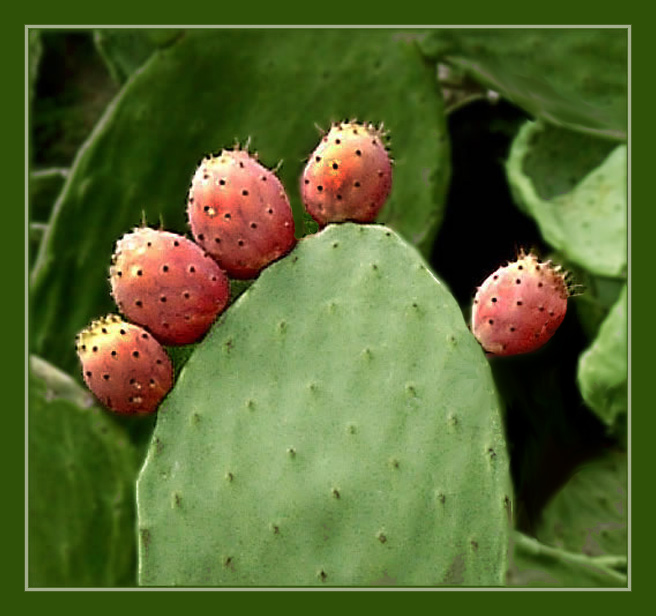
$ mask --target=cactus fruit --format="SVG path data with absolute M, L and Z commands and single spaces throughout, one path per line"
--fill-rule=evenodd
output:
M 392 163 L 384 143 L 386 133 L 370 124 L 365 125 L 354 122 L 334 124 L 310 156 L 301 177 L 300 190 L 303 202 L 308 213 L 322 226 L 332 222 L 353 221 L 363 223 L 373 222 L 391 191 L 392 177 Z
M 196 242 L 206 250 L 232 278 L 239 279 L 255 278 L 261 270 L 291 250 L 296 243 L 294 222 L 288 198 L 281 182 L 273 172 L 262 165 L 248 151 L 236 149 L 223 151 L 217 156 L 207 156 L 202 160 L 193 177 L 188 196 L 187 214 L 192 233 Z
M 561 272 L 560 266 L 553 266 L 550 261 L 540 262 L 535 254 L 520 252 L 517 260 L 499 268 L 485 280 L 476 293 L 472 312 L 471 331 L 489 355 L 506 356 L 532 352 L 543 346 L 552 336 L 565 317 L 570 289 L 566 279 L 568 274 Z
M 85 383 L 104 406 L 120 414 L 144 414 L 153 412 L 172 387 L 173 379 L 172 364 L 166 352 L 153 336 L 141 327 L 124 321 L 118 315 L 109 315 L 92 322 L 90 326 L 78 334 L 76 348 L 82 367 Z
M 189 239 L 175 233 L 143 227 L 121 237 L 117 243 L 110 270 L 110 279 L 112 295 L 120 310 L 129 320 L 146 328 L 163 344 L 180 345 L 193 343 L 203 336 L 217 317 L 227 306 L 230 296 L 230 284 L 227 276 L 213 259 L 200 247 Z

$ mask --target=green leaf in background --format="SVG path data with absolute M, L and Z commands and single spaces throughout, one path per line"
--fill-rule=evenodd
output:
M 627 136 L 628 96 L 628 28 L 497 28 L 461 29 L 436 29 L 422 41 L 422 48 L 429 57 L 450 64 L 487 88 L 491 89 L 537 118 L 568 129 L 625 141 Z
M 40 62 L 43 50 L 43 46 L 41 38 L 41 34 L 39 30 L 31 29 L 28 32 L 28 44 L 29 48 L 28 59 L 29 96 L 29 101 L 31 105 L 34 94 L 35 86 L 38 75 Z
M 466 327 L 457 303 L 430 271 L 416 250 L 383 225 L 331 225 L 316 235 L 305 237 L 290 255 L 269 267 L 222 317 L 190 357 L 172 391 L 159 410 L 153 441 L 137 484 L 141 586 L 487 586 L 504 584 L 512 492 L 503 429 L 490 369 L 480 347 Z
M 52 587 L 99 587 L 134 586 L 136 569 L 134 487 L 137 465 L 135 453 L 126 433 L 112 421 L 94 402 L 93 397 L 70 377 L 42 359 L 32 356 L 30 360 L 29 390 L 28 471 L 28 583 L 31 588 Z
M 514 140 L 507 163 L 508 180 L 518 203 L 536 222 L 545 241 L 564 254 L 568 259 L 594 274 L 611 277 L 622 277 L 626 275 L 628 234 L 627 211 L 627 147 L 540 123 L 526 122 Z
M 183 31 L 176 29 L 163 29 L 157 28 L 139 29 L 123 28 L 119 29 L 107 28 L 94 30 L 94 41 L 99 52 L 104 60 L 113 79 L 120 84 L 124 83 L 136 70 L 140 68 L 155 50 L 172 44 Z
M 543 509 L 541 522 L 536 532 L 536 538 L 546 545 L 590 556 L 626 556 L 628 551 L 627 538 L 627 517 L 628 494 L 627 456 L 625 452 L 614 451 L 583 464 Z
M 162 220 L 168 230 L 186 231 L 186 193 L 200 157 L 250 137 L 263 163 L 270 167 L 285 159 L 279 174 L 290 195 L 299 236 L 303 234 L 303 212 L 297 187 L 305 158 L 320 140 L 315 124 L 328 128 L 330 121 L 353 117 L 385 125 L 391 134 L 395 172 L 392 193 L 379 217 L 423 251 L 428 251 L 441 219 L 449 173 L 448 144 L 442 102 L 433 67 L 424 60 L 414 40 L 395 30 L 320 29 L 316 30 L 187 30 L 174 44 L 155 52 L 119 93 L 76 158 L 55 210 L 31 277 L 33 315 L 33 350 L 68 371 L 75 363 L 72 342 L 75 334 L 94 317 L 112 310 L 107 281 L 109 262 L 115 241 L 145 217 L 149 223 Z
M 512 533 L 511 556 L 511 563 L 508 571 L 507 582 L 509 586 L 572 588 L 626 587 L 628 583 L 627 574 L 627 556 L 601 556 L 593 557 L 547 546 L 533 538 L 516 531 Z
M 619 298 L 600 327 L 597 337 L 590 347 L 581 356 L 579 362 L 577 380 L 584 401 L 609 428 L 616 429 L 628 412 L 628 287 L 625 285 Z

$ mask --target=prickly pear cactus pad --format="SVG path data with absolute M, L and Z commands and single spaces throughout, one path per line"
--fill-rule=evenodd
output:
M 585 402 L 610 429 L 617 428 L 618 420 L 627 414 L 628 410 L 628 287 L 625 285 L 617 301 L 603 322 L 595 340 L 579 359 L 577 378 L 578 385 Z
M 28 486 L 28 583 L 31 588 L 134 586 L 136 553 L 134 545 L 134 478 L 138 470 L 137 456 L 127 433 L 119 426 L 95 403 L 93 396 L 70 377 L 42 359 L 32 356 L 30 360 Z
M 527 122 L 514 140 L 507 163 L 507 172 L 512 191 L 521 207 L 534 218 L 545 241 L 560 251 L 569 259 L 590 272 L 601 276 L 618 277 L 626 275 L 628 234 L 627 211 L 627 147 L 536 122 Z
M 148 586 L 371 586 L 498 585 L 504 582 L 512 494 L 503 429 L 491 373 L 482 350 L 468 330 L 456 301 L 426 267 L 418 252 L 386 226 L 345 223 L 304 238 L 288 256 L 266 269 L 250 288 L 224 314 L 188 360 L 172 392 L 160 408 L 151 446 L 137 483 L 140 585 Z

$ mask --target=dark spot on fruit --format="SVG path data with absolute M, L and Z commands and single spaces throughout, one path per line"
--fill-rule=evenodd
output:
M 549 314 L 552 318 L 553 317 L 555 313 L 553 312 L 555 311 L 550 311 Z
M 520 300 L 517 301 L 517 306 L 519 306 L 523 305 L 523 302 Z
M 379 533 L 378 535 L 378 539 L 381 543 L 385 543 L 387 540 L 386 535 L 382 533 Z
M 160 365 L 164 362 L 160 359 L 157 359 L 156 362 L 157 365 Z
M 183 295 L 185 299 L 189 299 L 190 297 L 190 293 L 188 292 L 184 292 Z
M 327 574 L 323 569 L 319 571 L 318 576 L 322 582 L 325 582 L 327 578 Z
M 257 223 L 253 222 L 250 225 L 250 226 L 252 229 L 256 229 L 257 227 Z
M 137 300 L 136 299 L 135 304 L 137 307 L 141 307 L 143 306 L 143 302 L 141 300 Z
M 498 275 L 494 275 L 493 278 L 493 280 L 497 280 L 499 277 Z
M 150 242 L 147 242 L 147 247 L 151 247 L 152 246 L 152 242 L 148 241 Z
M 318 185 L 317 188 L 317 189 L 320 193 L 323 189 L 323 186 L 322 185 Z
M 244 168 L 244 165 L 242 161 L 239 162 L 239 167 L 242 168 Z
M 354 183 L 354 187 L 358 188 L 358 187 L 362 186 L 361 185 L 359 181 L 355 181 Z
M 306 185 L 310 183 L 311 182 L 307 179 L 305 179 L 304 182 Z
M 341 142 L 341 141 L 338 137 L 335 141 L 335 142 L 338 146 Z
M 339 194 L 336 196 L 337 200 L 342 200 L 342 196 Z
M 117 356 L 117 352 L 114 350 L 111 351 L 111 356 L 114 357 L 116 357 Z
M 226 183 L 224 179 L 220 179 L 219 182 L 220 185 L 225 185 L 225 183 Z
M 272 208 L 268 208 L 267 211 L 267 213 L 271 215 L 272 213 L 273 215 L 273 210 Z
M 224 217 L 226 220 L 231 218 L 231 214 L 230 213 L 226 213 L 225 212 Z
M 357 129 L 353 129 L 353 134 L 355 135 L 359 134 L 358 133 Z
M 244 196 L 248 196 L 248 191 L 244 189 L 243 191 L 242 189 L 242 195 Z
M 497 299 L 498 298 L 495 297 L 491 298 L 491 301 L 494 303 L 498 302 L 497 301 Z
M 215 237 L 214 240 L 215 243 L 218 244 L 222 241 L 221 240 L 219 237 Z
M 542 282 L 538 282 L 538 285 L 536 285 L 540 288 L 543 287 L 543 283 Z
M 316 162 L 320 162 L 321 161 L 321 157 L 320 156 L 316 156 L 315 159 Z
M 121 336 L 122 335 L 126 335 L 126 330 L 122 329 L 120 331 Z
M 141 335 L 142 339 L 148 339 L 148 334 L 146 333 L 144 333 Z
M 122 271 L 118 271 L 117 273 L 118 277 L 121 277 L 122 275 Z
M 180 246 L 179 245 L 179 241 L 175 240 L 174 239 L 173 245 L 176 247 Z
M 516 284 L 521 284 L 521 278 L 520 280 L 519 278 L 515 280 Z
M 515 331 L 515 327 L 510 326 L 512 327 L 509 328 L 510 332 L 514 332 Z
M 199 234 L 198 237 L 199 241 L 204 241 L 205 237 L 204 234 Z
M 102 330 L 101 330 L 103 334 L 107 334 L 107 330 L 106 328 L 102 328 Z
M 540 266 L 538 265 L 535 266 L 536 271 L 540 271 Z
M 168 322 L 164 322 L 163 321 L 162 326 L 165 329 L 169 329 L 170 327 L 169 323 Z
M 338 169 L 338 165 L 337 163 L 333 163 L 332 166 L 333 169 L 336 170 Z
M 491 325 L 493 325 L 494 321 L 495 320 L 491 319 L 487 322 Z
M 544 311 L 545 309 L 543 306 L 539 306 L 538 310 L 540 311 Z
M 339 491 L 337 488 L 333 488 L 331 492 L 333 497 L 337 499 L 340 499 L 341 496 Z
M 168 272 L 169 270 L 169 266 L 164 264 L 162 268 L 163 272 Z
M 92 372 L 90 371 L 86 371 L 85 375 L 88 377 L 91 377 L 92 376 Z
M 105 380 L 109 380 L 110 376 L 109 374 L 103 374 L 103 379 Z
M 217 281 L 217 277 L 215 276 L 211 276 L 210 280 L 213 282 L 216 282 Z
M 166 296 L 161 296 L 160 299 L 161 302 L 165 303 L 167 300 Z
M 143 271 L 142 270 L 138 270 L 137 273 L 138 276 L 142 276 L 143 275 Z
M 188 271 L 191 273 L 195 273 L 195 268 L 192 264 L 192 266 L 190 266 Z
M 135 351 L 132 352 L 132 356 L 135 358 L 138 358 L 139 356 L 139 352 L 135 350 Z
M 97 352 L 98 351 L 98 347 L 96 346 L 95 345 L 92 349 L 93 352 Z
M 357 156 L 361 156 L 362 154 L 361 150 L 357 149 L 355 152 Z
M 523 270 L 523 266 L 522 265 L 518 265 L 518 269 L 521 270 Z
M 267 177 L 265 176 L 261 176 L 261 180 L 263 181 L 267 181 Z
M 239 241 L 238 239 L 238 245 L 240 246 L 244 246 L 244 240 L 240 239 Z

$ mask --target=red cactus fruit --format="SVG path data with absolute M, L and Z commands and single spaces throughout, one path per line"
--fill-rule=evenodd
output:
M 142 327 L 123 321 L 118 315 L 109 315 L 93 322 L 76 337 L 77 353 L 81 363 L 84 380 L 88 387 L 104 406 L 113 411 L 123 414 L 146 414 L 155 411 L 172 386 L 173 380 L 172 364 L 163 347 Z
M 203 336 L 228 303 L 230 296 L 230 287 L 228 278 L 218 265 L 203 249 L 187 238 L 174 233 L 143 227 L 123 236 L 117 243 L 110 269 L 110 279 L 112 295 L 120 310 L 127 319 L 146 328 L 163 344 L 178 345 L 193 343 Z
M 476 292 L 472 313 L 471 330 L 488 355 L 506 356 L 532 352 L 543 346 L 552 336 L 565 317 L 570 290 L 559 265 L 554 267 L 550 261 L 542 262 L 532 253 L 526 254 L 522 251 L 516 261 L 499 268 L 483 282 Z
M 329 223 L 348 221 L 367 223 L 374 221 L 390 193 L 392 184 L 392 163 L 383 140 L 388 136 L 381 129 L 369 124 L 365 125 L 354 122 L 334 124 L 310 156 L 301 177 L 300 184 L 301 197 L 307 211 L 321 227 Z
M 218 156 L 208 156 L 202 160 L 193 177 L 188 196 L 187 214 L 194 240 L 212 256 L 231 278 L 248 279 L 256 277 L 261 270 L 290 251 L 296 243 L 294 222 L 288 198 L 282 184 L 275 174 L 261 164 L 245 150 L 222 150 Z

